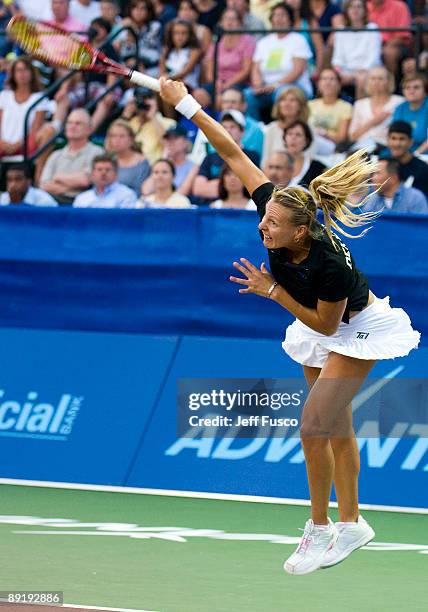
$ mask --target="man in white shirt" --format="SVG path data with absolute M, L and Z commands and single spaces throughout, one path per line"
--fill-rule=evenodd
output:
M 118 168 L 116 160 L 107 154 L 95 156 L 92 162 L 92 179 L 93 187 L 77 196 L 73 205 L 74 207 L 89 208 L 135 208 L 137 197 L 134 191 L 122 184 L 117 182 Z
M 88 28 L 89 28 L 91 21 L 101 15 L 101 11 L 100 6 L 98 1 L 92 0 L 71 0 L 70 5 L 70 15 L 76 19 L 81 22 Z
M 47 21 L 52 19 L 52 15 L 51 4 L 48 0 L 18 0 L 17 4 L 20 11 L 29 18 L 36 20 L 43 20 Z
M 36 188 L 31 186 L 31 175 L 28 167 L 24 164 L 15 164 L 9 166 L 6 171 L 6 191 L 0 194 L 0 205 L 21 204 L 40 206 L 57 206 L 57 203 L 51 195 L 41 189 Z

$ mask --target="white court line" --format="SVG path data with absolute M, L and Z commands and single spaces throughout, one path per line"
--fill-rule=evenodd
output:
M 310 506 L 310 500 L 247 495 L 230 494 L 160 489 L 114 486 L 88 484 L 42 481 L 0 478 L 0 484 L 5 484 L 46 488 L 52 488 L 106 492 L 129 493 L 137 494 L 206 499 L 263 503 L 303 506 Z M 428 514 L 428 508 L 421 508 L 368 504 L 360 503 L 359 507 L 364 510 L 369 510 L 421 514 Z M 329 507 L 337 508 L 337 502 L 330 501 Z
M 94 606 L 90 606 L 83 604 L 68 604 L 64 603 L 61 607 L 66 608 L 78 609 L 80 608 L 86 610 L 99 610 L 111 612 L 157 612 L 155 611 L 151 611 L 138 609 L 120 608 Z

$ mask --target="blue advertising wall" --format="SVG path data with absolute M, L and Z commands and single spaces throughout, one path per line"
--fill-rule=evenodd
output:
M 267 340 L 153 336 L 57 331 L 11 330 L 2 329 L 0 339 L 3 349 L 0 360 L 0 477 L 11 478 L 129 486 L 160 489 L 230 493 L 308 499 L 303 455 L 298 439 L 266 438 L 249 439 L 188 437 L 176 438 L 176 388 L 178 378 L 219 377 L 300 377 L 299 366 L 286 357 L 279 342 Z M 360 438 L 361 456 L 360 498 L 363 503 L 428 508 L 428 435 L 419 437 L 386 439 Z M 371 376 L 388 376 L 402 366 L 401 377 L 425 377 L 428 349 L 421 348 L 404 359 L 378 363 Z
M 277 339 L 291 319 L 290 315 L 275 304 L 254 296 L 239 296 L 237 286 L 228 281 L 233 261 L 245 257 L 258 264 L 267 258 L 257 231 L 257 214 L 248 211 L 194 210 L 89 210 L 0 207 L 0 326 L 105 331 Z M 425 314 L 428 297 L 428 264 L 427 249 L 428 217 L 383 215 L 363 239 L 347 240 L 358 266 L 368 276 L 372 290 L 380 297 L 390 295 L 392 305 L 400 305 L 409 312 L 416 327 L 428 339 L 428 319 Z
M 275 305 L 254 296 L 237 295 L 235 286 L 227 283 L 230 262 L 242 255 L 259 262 L 263 256 L 254 227 L 257 219 L 250 213 L 213 214 L 209 211 L 129 211 L 123 217 L 114 211 L 56 211 L 8 208 L 0 211 L 0 276 L 2 287 L 0 302 L 0 477 L 298 498 L 308 499 L 303 457 L 299 440 L 176 438 L 176 385 L 179 378 L 216 377 L 295 377 L 301 374 L 299 366 L 285 356 L 280 342 L 289 317 Z M 360 267 L 368 274 L 372 288 L 380 295 L 388 294 L 406 309 L 422 333 L 427 323 L 424 313 L 428 283 L 428 265 L 424 247 L 427 219 L 383 218 L 368 237 L 351 245 Z M 411 438 L 371 439 L 361 437 L 361 501 L 366 503 L 428 508 L 428 436 Z M 377 364 L 371 375 L 388 376 L 401 365 L 400 377 L 426 377 L 428 349 L 423 347 L 406 358 Z
M 2 349 L 0 359 L 0 477 L 121 485 L 138 448 L 159 390 L 162 386 L 176 347 L 176 339 L 125 335 L 72 333 L 68 332 L 9 330 L 2 329 L 0 335 Z

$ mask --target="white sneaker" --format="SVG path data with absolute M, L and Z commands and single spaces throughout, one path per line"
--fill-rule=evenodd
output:
M 358 522 L 344 523 L 339 522 L 335 524 L 338 531 L 338 538 L 335 544 L 327 553 L 324 558 L 321 568 L 331 567 L 341 562 L 355 550 L 370 542 L 376 536 L 374 531 L 361 515 L 359 515 Z
M 328 550 L 333 546 L 336 541 L 338 536 L 338 532 L 333 522 L 328 518 L 328 525 L 316 526 L 310 518 L 306 523 L 303 536 L 299 545 L 294 553 L 288 558 L 284 564 L 284 570 L 288 573 L 296 575 L 301 575 L 309 573 L 319 568 L 324 561 L 325 556 Z

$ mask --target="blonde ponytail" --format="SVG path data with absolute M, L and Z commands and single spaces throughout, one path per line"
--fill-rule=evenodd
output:
M 330 240 L 335 244 L 333 240 L 332 227 L 338 232 L 350 238 L 358 238 L 363 236 L 369 228 L 364 229 L 359 235 L 348 234 L 335 220 L 350 228 L 359 227 L 371 222 L 378 217 L 379 212 L 362 212 L 356 213 L 351 210 L 361 207 L 371 195 L 367 196 L 360 202 L 355 204 L 347 201 L 348 198 L 371 185 L 371 176 L 376 167 L 376 162 L 368 160 L 366 150 L 359 150 L 343 161 L 337 164 L 312 180 L 309 186 L 309 190 L 317 206 L 323 210 L 325 227 Z

